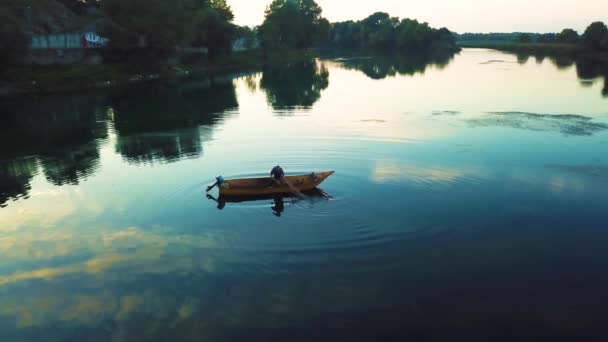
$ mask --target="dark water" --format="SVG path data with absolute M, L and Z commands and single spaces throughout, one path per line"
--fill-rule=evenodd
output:
M 384 58 L 327 59 L 266 69 L 262 72 L 174 84 L 152 85 L 126 91 L 2 100 L 0 136 L 0 340 L 5 341 L 268 341 L 314 340 L 509 341 L 603 340 L 605 336 L 608 277 L 608 68 L 590 62 L 504 54 L 486 50 L 466 50 L 452 59 Z M 207 199 L 203 189 L 218 174 L 231 177 L 264 175 L 278 162 L 290 173 L 336 170 L 320 191 L 305 197 L 220 202 Z

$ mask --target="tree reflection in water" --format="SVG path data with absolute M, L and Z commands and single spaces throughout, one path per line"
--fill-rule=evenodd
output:
M 0 129 L 0 169 L 0 205 L 6 205 L 7 200 L 27 197 L 30 187 L 29 183 L 40 167 L 49 182 L 55 185 L 78 184 L 80 180 L 94 173 L 99 166 L 99 142 L 107 138 L 106 106 L 104 97 L 96 95 L 82 95 L 78 96 L 58 96 L 34 98 L 17 98 L 3 101 L 0 105 L 4 113 L 4 121 Z
M 210 139 L 200 127 L 211 127 L 220 121 L 225 112 L 238 108 L 238 104 L 234 86 L 230 78 L 225 79 L 217 78 L 187 84 L 176 87 L 154 86 L 131 90 L 114 97 L 110 100 L 114 114 L 114 123 L 117 134 L 116 150 L 129 162 L 138 163 L 159 161 L 164 162 L 172 162 L 183 158 L 200 156 L 202 152 L 202 139 Z
M 342 58 L 336 60 L 345 68 L 351 70 L 357 70 L 361 71 L 370 78 L 378 80 L 399 75 L 405 76 L 420 73 L 424 73 L 427 67 L 432 66 L 443 68 L 453 59 L 454 54 L 449 51 L 444 53 L 436 53 L 432 54 L 428 53 L 389 54 L 375 55 L 368 57 Z
M 309 109 L 321 98 L 321 92 L 327 88 L 329 84 L 329 72 L 324 65 L 314 60 L 308 61 L 283 65 L 265 67 L 263 73 L 260 83 L 260 88 L 266 92 L 267 101 L 274 110 L 281 111 L 288 111 L 296 109 Z

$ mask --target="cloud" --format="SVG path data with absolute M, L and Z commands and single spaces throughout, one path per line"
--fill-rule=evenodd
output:
M 120 302 L 120 307 L 118 311 L 114 317 L 116 321 L 123 321 L 128 319 L 131 315 L 139 310 L 143 302 L 142 296 L 132 295 L 127 296 L 123 296 Z
M 71 265 L 71 266 L 52 268 L 46 268 L 29 271 L 17 272 L 11 275 L 7 276 L 0 276 L 0 286 L 22 281 L 33 280 L 50 280 L 64 275 L 81 271 L 83 269 L 78 265 Z
M 420 185 L 444 185 L 461 181 L 465 181 L 469 182 L 473 181 L 477 182 L 485 176 L 479 171 L 471 169 L 437 166 L 421 166 L 403 162 L 388 160 L 381 160 L 376 163 L 372 172 L 371 180 L 377 183 L 386 183 L 403 182 Z

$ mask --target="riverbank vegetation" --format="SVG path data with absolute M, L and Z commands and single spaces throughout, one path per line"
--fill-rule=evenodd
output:
M 259 35 L 262 47 L 266 51 L 273 49 L 304 49 L 309 48 L 325 40 L 329 30 L 330 24 L 328 20 L 322 17 L 322 8 L 313 0 L 274 0 L 268 7 L 265 12 L 265 18 L 263 23 L 259 29 Z
M 608 61 L 608 28 L 604 22 L 594 22 L 588 26 L 584 32 L 580 35 L 577 31 L 567 28 L 558 33 L 539 34 L 535 33 L 490 33 L 486 34 L 476 33 L 455 34 L 458 43 L 461 47 L 488 48 L 515 52 L 577 56 L 592 58 Z
M 139 59 L 155 56 L 157 60 L 174 55 L 176 51 L 175 47 L 205 48 L 209 56 L 213 58 L 229 52 L 236 35 L 236 26 L 232 23 L 234 16 L 231 9 L 225 0 L 174 0 L 170 1 L 162 0 L 102 0 L 100 4 L 101 11 L 106 15 L 110 23 L 103 26 L 101 34 L 110 39 L 110 48 L 123 54 L 119 57 L 127 57 Z
M 123 87 L 138 83 L 158 80 L 185 79 L 197 77 L 205 77 L 210 75 L 263 69 L 267 65 L 290 63 L 299 63 L 312 60 L 319 55 L 314 51 L 280 50 L 265 54 L 259 49 L 237 52 L 212 60 L 197 60 L 191 63 L 182 63 L 174 65 L 167 65 L 150 69 L 123 63 L 115 63 L 95 65 L 68 65 L 59 67 L 53 66 L 15 66 L 3 71 L 0 86 L 0 96 L 12 94 L 41 93 L 49 93 L 100 88 L 110 88 Z
M 430 27 L 427 23 L 423 23 L 410 19 L 400 19 L 396 17 L 391 17 L 388 13 L 378 12 L 360 21 L 349 21 L 332 24 L 329 40 L 330 46 L 346 49 L 365 50 L 388 52 L 432 51 L 440 50 L 457 51 L 454 35 L 446 28 L 437 29 Z
M 16 63 L 26 52 L 28 39 L 20 22 L 14 18 L 8 10 L 4 9 L 0 9 L 0 21 L 3 25 L 0 25 L 0 71 L 7 68 L 11 65 Z
M 273 0 L 266 9 L 264 21 L 258 28 L 240 27 L 233 23 L 234 15 L 227 0 L 28 0 L 25 7 L 22 0 L 5 0 L 0 6 L 0 43 L 3 53 L 0 57 L 0 70 L 2 77 L 0 92 L 9 93 L 18 88 L 22 91 L 47 91 L 74 86 L 79 79 L 88 86 L 103 86 L 116 83 L 127 83 L 152 77 L 167 77 L 194 72 L 210 72 L 227 69 L 258 68 L 266 64 L 296 62 L 305 57 L 310 58 L 318 48 L 389 53 L 415 53 L 443 50 L 452 53 L 458 50 L 453 34 L 446 28 L 436 29 L 416 20 L 395 18 L 386 13 L 376 13 L 362 20 L 337 23 L 331 23 L 323 17 L 323 9 L 313 0 Z M 86 65 L 78 62 L 65 65 L 32 66 L 30 42 L 33 36 L 79 32 L 90 32 L 91 29 L 110 43 L 90 53 L 101 55 L 102 65 Z M 53 86 L 54 81 L 62 86 Z

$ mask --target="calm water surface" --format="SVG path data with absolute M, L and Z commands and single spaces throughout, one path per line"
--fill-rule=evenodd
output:
M 489 50 L 465 50 L 450 60 L 427 61 L 414 58 L 334 58 L 265 69 L 261 72 L 174 84 L 152 85 L 132 90 L 5 100 L 1 101 L 0 157 L 0 341 L 169 341 L 413 340 L 545 341 L 595 339 L 605 335 L 608 277 L 608 68 L 588 62 L 511 55 Z M 219 173 L 228 178 L 264 175 L 278 162 L 290 173 L 336 170 L 320 191 L 307 197 L 217 202 L 205 196 L 204 189 Z

